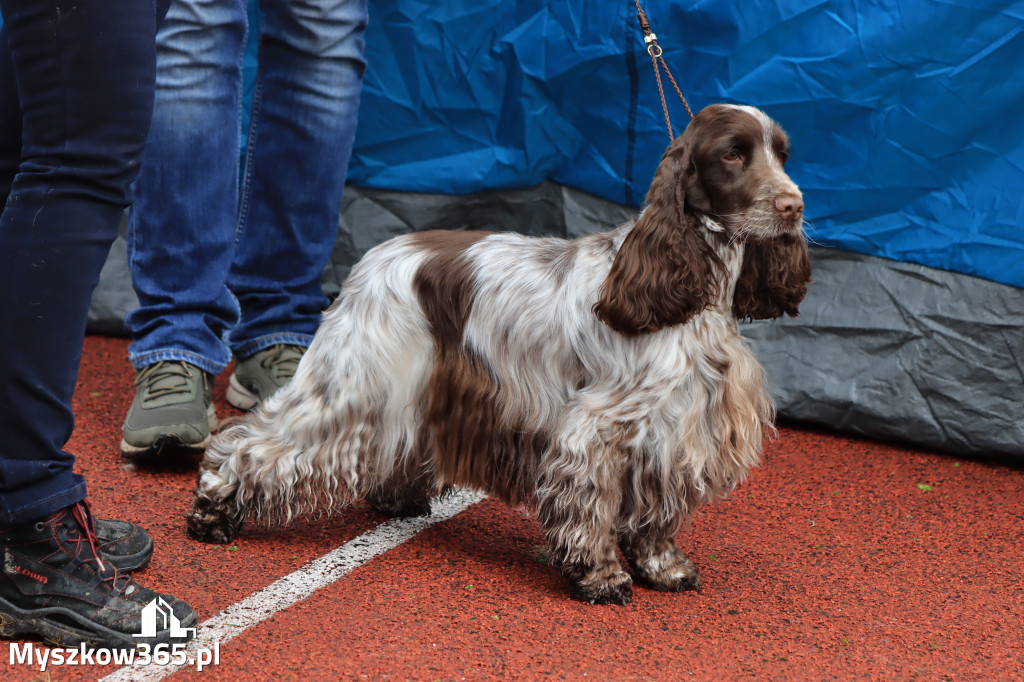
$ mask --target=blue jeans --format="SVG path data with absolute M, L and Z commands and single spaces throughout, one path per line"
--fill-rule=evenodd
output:
M 248 29 L 245 0 L 174 0 L 158 35 L 158 62 L 155 113 L 129 224 L 128 256 L 139 307 L 128 314 L 125 323 L 132 337 L 129 358 L 136 369 L 161 360 L 185 360 L 209 372 L 220 373 L 234 356 L 241 359 L 279 342 L 308 346 L 326 302 L 319 280 L 335 243 L 342 191 L 354 137 L 363 71 L 363 35 L 367 19 L 366 0 L 263 0 L 258 50 L 258 69 L 243 171 L 239 179 L 238 160 L 242 106 L 242 57 Z
M 90 299 L 129 198 L 129 187 L 137 172 L 152 111 L 155 62 L 155 36 L 159 10 L 151 0 L 0 0 L 4 23 L 0 33 L 0 311 L 0 525 L 30 521 L 84 499 L 86 492 L 84 479 L 73 471 L 74 457 L 63 449 L 73 430 L 72 403 Z

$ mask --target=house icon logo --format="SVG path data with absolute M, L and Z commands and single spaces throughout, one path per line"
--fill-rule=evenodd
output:
M 155 637 L 158 630 L 169 629 L 171 638 L 187 638 L 190 632 L 194 637 L 197 628 L 182 628 L 178 619 L 174 614 L 172 609 L 163 598 L 158 597 L 144 607 L 141 614 L 142 626 L 142 631 L 133 637 Z

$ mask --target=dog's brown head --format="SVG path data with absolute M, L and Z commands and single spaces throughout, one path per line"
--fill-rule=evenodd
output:
M 810 279 L 810 267 L 802 232 L 803 200 L 799 189 L 783 170 L 790 148 L 786 134 L 769 116 L 752 107 L 714 104 L 700 111 L 684 132 L 665 150 L 649 191 L 644 210 L 617 253 L 594 310 L 600 318 L 619 333 L 637 335 L 684 323 L 717 299 L 727 284 L 727 272 L 709 240 L 745 244 L 744 259 L 733 299 L 733 314 L 738 318 L 767 319 L 786 314 L 795 316 Z

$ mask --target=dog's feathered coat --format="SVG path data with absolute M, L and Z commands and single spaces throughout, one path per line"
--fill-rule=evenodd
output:
M 450 485 L 477 488 L 508 501 L 532 503 L 559 565 L 584 601 L 624 603 L 631 599 L 631 579 L 615 557 L 619 545 L 639 580 L 659 590 L 695 588 L 698 571 L 673 542 L 680 525 L 699 504 L 734 487 L 759 460 L 763 430 L 772 425 L 773 409 L 761 368 L 737 330 L 737 319 L 795 315 L 811 275 L 802 233 L 802 198 L 782 167 L 789 150 L 786 135 L 757 109 L 717 104 L 702 111 L 664 153 L 640 218 L 613 231 L 569 241 L 480 232 L 424 232 L 401 237 L 376 247 L 355 267 L 290 383 L 244 420 L 227 428 L 213 440 L 203 463 L 189 529 L 198 538 L 225 543 L 247 517 L 276 523 L 364 495 L 379 509 L 395 514 L 427 513 L 430 495 Z

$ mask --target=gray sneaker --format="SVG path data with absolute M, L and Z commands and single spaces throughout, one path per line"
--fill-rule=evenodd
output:
M 210 439 L 210 433 L 217 428 L 217 420 L 212 400 L 212 376 L 189 363 L 177 361 L 162 361 L 147 366 L 136 372 L 136 394 L 123 426 L 122 453 L 129 456 L 151 455 L 160 453 L 166 448 L 199 451 L 204 450 Z
M 255 407 L 291 380 L 306 349 L 302 346 L 279 344 L 267 348 L 249 357 L 237 362 L 235 370 L 231 376 L 226 396 L 227 402 L 238 409 L 249 410 Z

